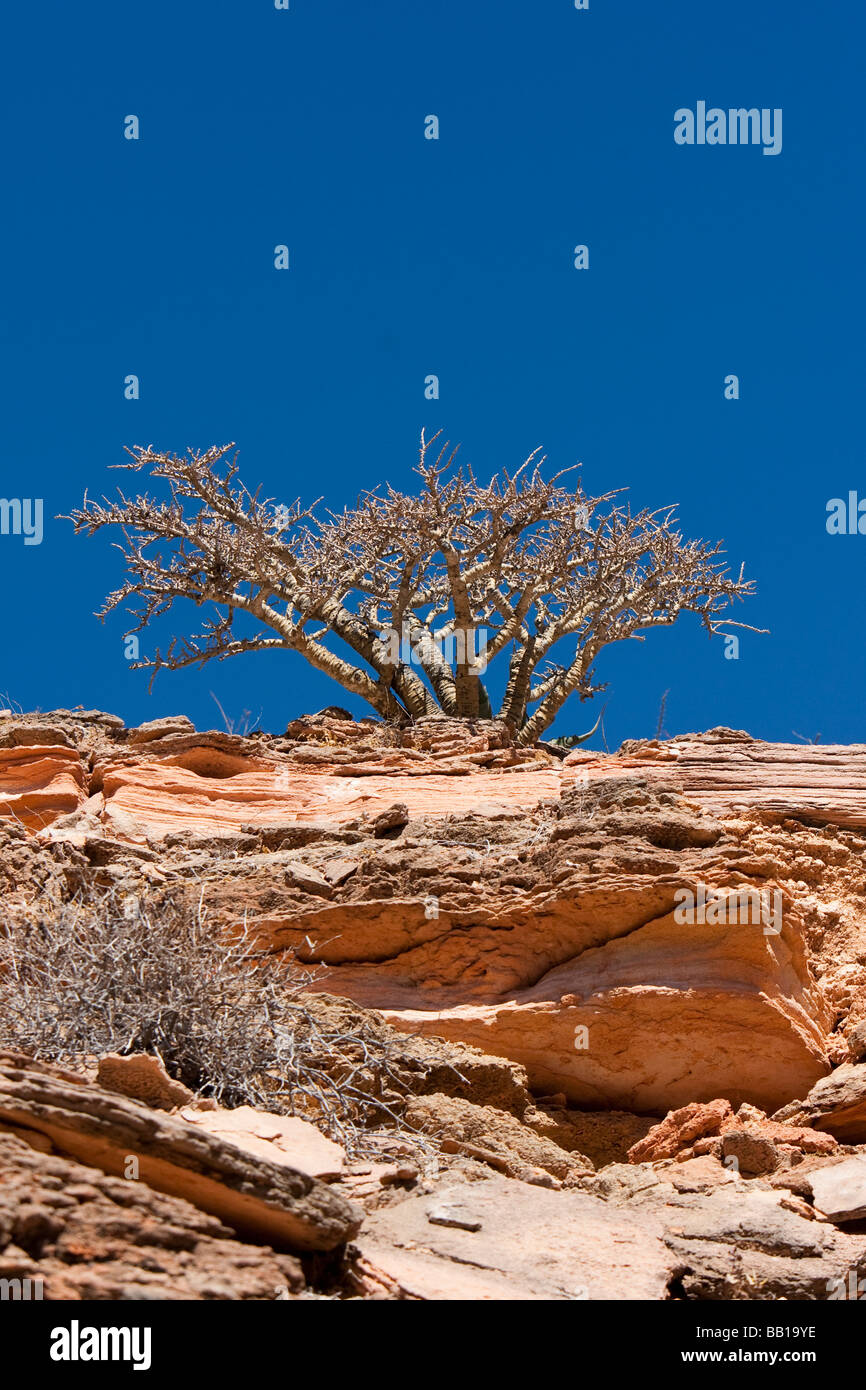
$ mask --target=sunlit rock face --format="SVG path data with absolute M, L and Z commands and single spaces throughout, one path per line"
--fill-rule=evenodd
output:
M 326 714 L 295 720 L 283 736 L 199 733 L 180 715 L 128 730 L 115 718 L 90 710 L 0 718 L 0 815 L 9 826 L 18 892 L 52 874 L 61 856 L 123 893 L 203 895 L 213 918 L 227 927 L 245 925 L 269 951 L 295 953 L 317 967 L 315 987 L 381 1010 L 401 1030 L 467 1042 L 524 1065 L 535 1091 L 561 1094 L 573 1105 L 654 1113 L 720 1097 L 772 1111 L 805 1094 L 848 1055 L 845 1033 L 866 1015 L 863 930 L 866 747 L 769 745 L 732 730 L 624 746 L 617 755 L 515 748 L 502 725 L 429 719 L 404 732 Z M 759 908 L 737 912 L 728 905 L 745 889 Z

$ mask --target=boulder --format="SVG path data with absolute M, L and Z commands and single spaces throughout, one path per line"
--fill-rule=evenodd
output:
M 773 1116 L 776 1120 L 809 1126 L 832 1135 L 841 1141 L 853 1144 L 866 1143 L 866 1068 L 853 1063 L 847 1063 L 838 1067 L 829 1075 L 816 1082 L 803 1101 L 794 1101 L 781 1109 Z
M 79 1075 L 16 1054 L 2 1053 L 0 1057 L 0 1125 L 33 1131 L 48 1138 L 56 1151 L 117 1177 L 127 1175 L 169 1195 L 182 1197 L 247 1237 L 286 1250 L 332 1250 L 357 1233 L 361 1214 L 333 1189 L 282 1162 L 267 1161 L 201 1126 L 171 1117 L 94 1084 Z
M 99 1168 L 43 1151 L 17 1136 L 0 1130 L 0 1280 L 30 1280 L 30 1297 L 64 1301 L 95 1300 L 267 1300 L 296 1298 L 306 1283 L 300 1263 L 292 1254 L 278 1254 L 265 1245 L 244 1244 L 230 1227 L 182 1197 L 162 1194 L 145 1183 L 107 1175 Z
M 814 1204 L 827 1218 L 837 1223 L 866 1220 L 866 1155 L 859 1155 L 823 1168 L 811 1175 L 811 1185 Z

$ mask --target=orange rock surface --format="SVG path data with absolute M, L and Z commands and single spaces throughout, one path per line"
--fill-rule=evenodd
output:
M 627 744 L 614 756 L 575 751 L 563 761 L 546 748 L 515 749 L 501 726 L 426 719 L 404 731 L 322 715 L 294 721 L 283 737 L 196 733 L 181 716 L 126 731 L 112 716 L 63 711 L 0 722 L 5 816 L 18 818 L 44 844 L 82 853 L 106 878 L 130 891 L 164 885 L 205 895 L 210 910 L 228 927 L 244 921 L 270 950 L 295 952 L 321 968 L 318 987 L 382 1010 L 402 1030 L 465 1041 L 526 1066 L 533 1088 L 563 1094 L 574 1105 L 656 1112 L 721 1096 L 773 1110 L 806 1092 L 848 1054 L 837 1022 L 866 1016 L 864 853 L 857 832 L 866 820 L 866 748 L 770 745 L 728 729 L 656 743 Z M 683 923 L 674 915 L 679 893 L 702 887 L 731 893 L 745 887 L 779 896 L 781 929 L 768 934 L 759 923 Z

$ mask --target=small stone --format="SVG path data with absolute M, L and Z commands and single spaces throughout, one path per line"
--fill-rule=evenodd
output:
M 775 1171 L 779 1163 L 779 1154 L 776 1146 L 772 1140 L 744 1129 L 726 1131 L 722 1137 L 722 1152 L 724 1159 L 736 1158 L 739 1171 L 743 1176 L 760 1176 Z
M 373 817 L 370 823 L 370 827 L 375 837 L 380 838 L 392 831 L 402 829 L 409 821 L 408 807 L 403 803 L 395 803 Z
M 107 1054 L 99 1059 L 97 1074 L 98 1083 L 106 1089 L 145 1103 L 153 1108 L 167 1110 L 189 1103 L 195 1095 L 192 1091 L 169 1076 L 160 1058 L 147 1053 L 137 1053 L 128 1055 Z
M 848 1033 L 846 1039 L 851 1057 L 853 1062 L 863 1062 L 866 1058 L 866 1019 L 853 1027 Z
M 441 1203 L 427 1209 L 427 1219 L 431 1224 L 476 1232 L 482 1230 L 482 1222 L 467 1209 L 454 1205 Z
M 858 1155 L 840 1163 L 826 1166 L 811 1174 L 811 1184 L 815 1207 L 825 1216 L 836 1223 L 858 1221 L 866 1218 L 866 1157 Z

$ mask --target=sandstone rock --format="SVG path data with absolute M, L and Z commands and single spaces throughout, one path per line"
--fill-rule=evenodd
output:
M 327 882 L 333 886 L 339 886 L 345 882 L 355 873 L 361 865 L 361 861 L 357 859 L 336 859 L 329 864 L 325 870 L 324 875 Z
M 106 1054 L 99 1059 L 97 1071 L 97 1080 L 104 1088 L 130 1097 L 154 1108 L 168 1110 L 190 1103 L 195 1094 L 182 1084 L 170 1078 L 160 1058 L 146 1053 L 137 1053 L 128 1055 Z
M 420 1195 L 370 1215 L 356 1245 L 363 1262 L 403 1298 L 427 1299 L 518 1300 L 631 1299 L 663 1297 L 676 1264 L 664 1245 L 658 1221 L 615 1211 L 601 1200 L 579 1192 L 553 1192 L 495 1176 L 472 1184 L 446 1184 L 437 1192 L 434 1211 L 458 1213 L 459 1224 L 435 1224 L 430 1220 L 431 1198 Z
M 290 1250 L 330 1250 L 349 1239 L 358 1230 L 359 1214 L 333 1190 L 284 1164 L 257 1158 L 253 1163 L 245 1149 L 207 1132 L 201 1124 L 178 1121 L 89 1082 L 82 1077 L 19 1055 L 0 1053 L 0 1123 L 33 1130 L 47 1136 L 58 1151 L 115 1176 L 124 1174 L 133 1158 L 141 1181 L 159 1191 L 182 1197 L 248 1237 Z
M 722 1137 L 722 1155 L 725 1160 L 735 1160 L 739 1172 L 744 1176 L 762 1175 L 773 1172 L 778 1166 L 780 1160 L 778 1148 L 771 1138 L 746 1128 L 726 1130 Z
M 481 1231 L 483 1223 L 479 1217 L 473 1214 L 470 1204 L 440 1201 L 427 1206 L 426 1212 L 427 1219 L 431 1224 L 474 1232 Z
M 716 1160 L 705 1158 L 679 1163 L 669 1160 L 658 1166 L 615 1165 L 584 1180 L 583 1186 L 618 1210 L 626 1210 L 659 1222 L 665 1244 L 676 1262 L 669 1288 L 673 1296 L 703 1299 L 826 1299 L 839 1279 L 866 1263 L 866 1237 L 837 1232 L 817 1219 L 806 1204 L 760 1179 L 749 1182 L 724 1170 Z
M 76 725 L 95 725 L 107 730 L 120 731 L 125 729 L 125 722 L 120 716 L 107 712 L 95 709 L 86 710 L 79 706 L 72 710 L 60 708 L 46 713 L 46 719 L 54 716 L 61 717 L 65 720 L 70 720 Z
M 736 1158 L 744 1174 L 752 1176 L 772 1172 L 785 1154 L 832 1154 L 838 1146 L 834 1138 L 811 1129 L 770 1120 L 754 1107 L 744 1104 L 735 1116 L 728 1100 L 720 1099 L 708 1104 L 693 1104 L 671 1112 L 628 1152 L 629 1161 L 634 1163 L 657 1162 L 673 1158 L 683 1161 L 695 1155 L 714 1151 L 719 1157 Z
M 44 1300 L 230 1300 L 291 1298 L 303 1291 L 305 1281 L 300 1264 L 293 1256 L 240 1242 L 230 1228 L 182 1198 L 160 1194 L 144 1183 L 105 1175 L 101 1170 L 55 1155 L 41 1154 L 12 1134 L 0 1133 L 0 1279 L 40 1279 Z
M 73 741 L 64 728 L 43 723 L 32 723 L 25 721 L 9 721 L 4 723 L 0 732 L 0 741 L 4 747 L 16 746 L 25 747 L 58 746 L 74 747 Z
M 851 1060 L 856 1063 L 866 1061 L 866 1021 L 862 1021 L 847 1032 L 846 1040 L 848 1044 Z
M 709 1195 L 679 1194 L 664 1205 L 665 1243 L 680 1263 L 679 1288 L 685 1297 L 709 1299 L 827 1299 L 836 1281 L 866 1259 L 866 1241 L 841 1235 L 785 1205 L 777 1193 L 743 1188 L 742 1183 L 716 1187 Z
M 777 1112 L 774 1119 L 812 1127 L 832 1135 L 846 1143 L 866 1143 L 866 1068 L 850 1063 L 841 1066 L 815 1084 L 803 1101 L 792 1102 Z
M 463 1099 L 436 1094 L 412 1099 L 406 1109 L 405 1116 L 411 1126 L 421 1132 L 452 1141 L 446 1152 L 458 1152 L 487 1163 L 509 1176 L 531 1181 L 536 1180 L 533 1170 L 540 1169 L 558 1179 L 566 1180 L 581 1172 L 591 1171 L 592 1165 L 586 1157 L 574 1151 L 566 1152 L 549 1139 L 534 1133 L 515 1117 L 493 1107 L 477 1105 Z
M 231 1110 L 219 1108 L 202 1111 L 186 1105 L 176 1116 L 269 1162 L 283 1165 L 321 1180 L 332 1180 L 341 1177 L 345 1163 L 345 1153 L 341 1146 L 330 1140 L 311 1124 L 299 1118 L 272 1114 L 245 1105 Z
M 781 817 L 790 815 L 807 818 L 816 824 L 829 823 L 856 828 L 866 825 L 866 744 L 844 745 L 768 744 L 737 731 L 722 729 L 698 735 L 680 735 L 661 744 L 624 743 L 618 757 L 604 763 L 605 768 L 639 768 L 650 776 L 670 776 L 671 767 L 676 767 L 676 777 L 688 797 L 708 809 L 739 813 L 757 807 Z
M 812 1196 L 816 1207 L 833 1222 L 841 1223 L 866 1219 L 866 1155 L 859 1155 L 838 1163 L 824 1167 L 812 1174 L 811 1179 Z
M 661 1174 L 665 1181 L 669 1182 L 678 1193 L 705 1193 L 720 1185 L 735 1183 L 738 1175 L 732 1167 L 725 1166 L 716 1155 L 706 1154 L 673 1162 L 664 1166 Z
M 373 816 L 370 827 L 374 835 L 378 838 L 382 837 L 393 831 L 398 830 L 408 824 L 409 818 L 408 810 L 405 803 L 396 803 Z
M 58 816 L 76 810 L 86 799 L 85 773 L 78 751 L 71 747 L 48 743 L 38 746 L 16 746 L 0 748 L 0 816 L 10 817 L 30 831 L 39 830 Z
M 4 840 L 0 876 L 30 908 L 43 888 L 66 895 L 84 884 L 117 882 L 125 893 L 167 884 L 172 893 L 203 894 L 211 919 L 231 929 L 247 918 L 267 950 L 299 951 L 320 973 L 321 987 L 376 1008 L 421 1045 L 439 1036 L 512 1059 L 534 1088 L 600 1115 L 610 1106 L 638 1117 L 719 1098 L 771 1111 L 811 1089 L 842 1055 L 866 1009 L 866 937 L 859 906 L 866 883 L 862 843 L 847 831 L 866 816 L 866 749 L 766 744 L 734 729 L 628 746 L 612 757 L 580 751 L 562 761 L 538 749 L 516 750 L 507 730 L 487 720 L 468 726 L 436 717 L 401 731 L 327 711 L 292 722 L 286 738 L 194 732 L 181 716 L 151 722 L 137 732 L 96 711 L 56 711 L 3 721 L 27 742 L 0 748 L 0 814 L 19 818 L 30 832 L 55 824 L 33 841 Z M 777 936 L 738 923 L 683 926 L 673 915 L 678 891 L 703 883 L 730 894 L 744 885 L 783 894 L 783 927 Z M 401 803 L 409 819 L 399 840 L 375 836 L 375 817 Z M 802 1141 L 758 1129 L 780 1154 L 808 1152 Z M 573 1123 L 566 1115 L 535 1129 L 561 1146 Z M 692 1150 L 722 1152 L 721 1132 L 696 1137 Z M 437 1069 L 419 1061 L 415 1078 L 423 1088 Z M 479 1101 L 468 1079 L 453 1092 Z M 351 843 L 351 873 L 341 862 Z M 754 1139 L 754 1116 L 742 1125 Z
M 134 746 L 142 745 L 175 733 L 194 733 L 194 726 L 186 715 L 175 715 L 152 720 L 146 722 L 129 731 L 129 743 Z
M 676 1156 L 684 1149 L 688 1149 L 696 1139 L 709 1134 L 716 1135 L 720 1133 L 724 1121 L 734 1117 L 730 1103 L 725 1100 L 717 1100 L 706 1104 L 693 1103 L 671 1112 L 640 1141 L 628 1151 L 628 1160 L 633 1163 L 658 1161 Z
M 688 1297 L 712 1299 L 827 1298 L 839 1279 L 866 1263 L 866 1237 L 843 1234 L 816 1220 L 808 1207 L 788 1195 L 747 1184 L 713 1160 L 697 1159 L 658 1170 L 645 1166 L 623 1165 L 585 1179 L 593 1190 L 549 1192 L 504 1178 L 444 1183 L 433 1197 L 421 1194 L 370 1214 L 354 1248 L 353 1280 L 364 1296 L 412 1299 L 614 1299 Z

